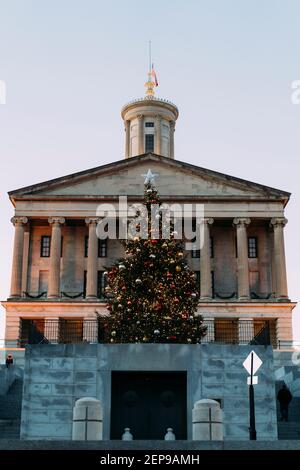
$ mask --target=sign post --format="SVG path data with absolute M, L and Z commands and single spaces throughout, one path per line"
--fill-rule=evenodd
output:
M 248 378 L 247 382 L 249 386 L 249 401 L 250 421 L 249 432 L 250 440 L 256 440 L 255 412 L 254 388 L 254 384 L 258 384 L 258 377 L 254 376 L 255 372 L 259 369 L 262 364 L 261 360 L 253 350 L 250 353 L 244 362 L 243 365 L 247 371 L 251 375 Z

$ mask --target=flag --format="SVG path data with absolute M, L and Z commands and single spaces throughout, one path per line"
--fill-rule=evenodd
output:
M 154 64 L 152 64 L 152 76 L 154 83 L 156 87 L 158 86 L 158 82 L 156 73 L 154 68 Z

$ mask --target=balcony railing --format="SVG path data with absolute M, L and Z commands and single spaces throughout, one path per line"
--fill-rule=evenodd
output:
M 111 343 L 111 338 L 109 330 L 103 327 L 103 318 L 99 317 L 99 319 L 73 319 L 39 320 L 21 320 L 19 340 L 18 341 L 20 348 L 28 344 L 38 344 L 57 343 L 61 344 L 74 343 Z M 236 344 L 244 345 L 248 344 L 259 345 L 271 345 L 277 348 L 277 342 L 275 332 L 275 324 L 272 320 L 257 323 L 249 320 L 210 319 L 203 322 L 206 327 L 206 335 L 202 338 L 201 343 Z M 122 336 L 119 342 L 127 342 L 122 340 Z M 106 319 L 105 323 L 110 320 Z

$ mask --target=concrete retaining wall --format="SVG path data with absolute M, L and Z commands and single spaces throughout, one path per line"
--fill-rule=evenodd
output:
M 206 344 L 198 345 L 146 344 L 124 344 L 114 345 L 92 344 L 46 345 L 29 346 L 26 351 L 23 404 L 22 413 L 21 439 L 39 439 L 70 440 L 72 435 L 72 410 L 76 400 L 86 396 L 95 397 L 103 403 L 103 439 L 107 441 L 110 437 L 111 380 L 111 371 L 187 371 L 187 417 L 188 439 L 192 439 L 192 409 L 195 402 L 203 398 L 220 399 L 224 418 L 224 440 L 249 440 L 249 409 L 247 379 L 247 373 L 242 364 L 252 348 L 262 358 L 263 364 L 258 373 L 259 383 L 255 386 L 257 433 L 258 440 L 277 440 L 276 409 L 273 364 L 273 352 L 271 347 Z

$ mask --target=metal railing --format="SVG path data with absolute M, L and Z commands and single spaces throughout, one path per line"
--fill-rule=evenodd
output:
M 42 321 L 28 320 L 21 320 L 19 339 L 18 341 L 19 347 L 23 347 L 27 344 L 34 344 L 57 343 L 65 344 L 70 343 L 111 343 L 111 331 L 109 323 L 109 317 L 100 317 L 97 319 L 60 319 Z M 206 334 L 199 342 L 204 343 L 237 344 L 270 345 L 277 348 L 277 342 L 272 321 L 266 320 L 256 333 L 255 322 L 248 320 L 208 319 L 210 320 L 204 320 L 203 324 L 206 328 Z M 170 342 L 181 343 L 180 334 L 176 340 Z M 120 334 L 117 342 L 125 342 Z M 176 326 L 180 328 L 177 321 Z

